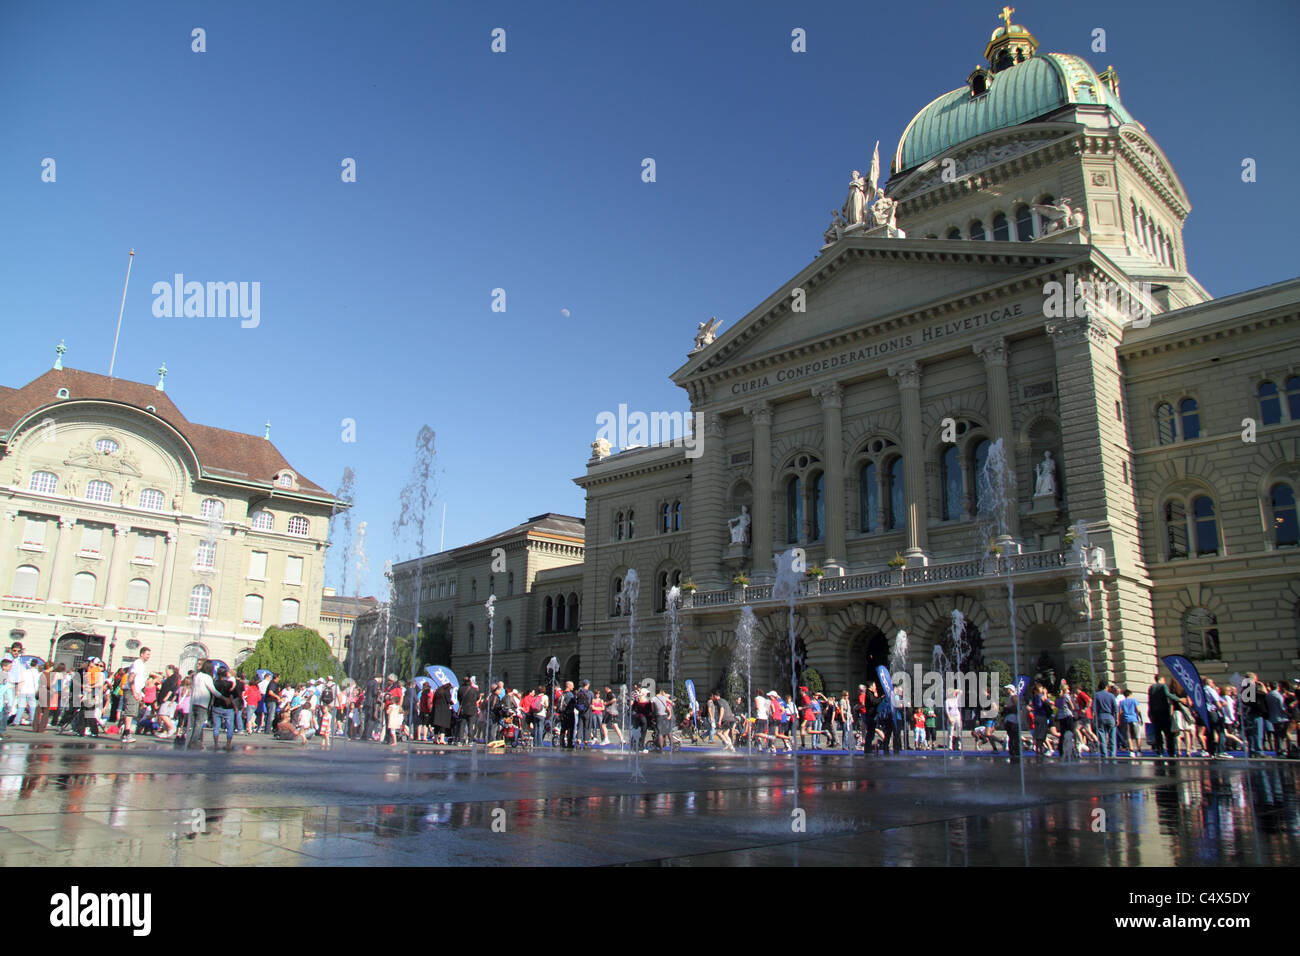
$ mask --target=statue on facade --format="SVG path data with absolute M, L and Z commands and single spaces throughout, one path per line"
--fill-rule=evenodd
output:
M 836 209 L 831 211 L 832 215 L 832 219 L 830 224 L 824 234 L 825 243 L 829 244 L 836 241 L 842 237 L 844 230 L 848 224 L 842 215 L 840 210 Z
M 844 207 L 844 217 L 849 225 L 865 223 L 868 202 L 874 195 L 874 183 L 871 194 L 867 190 L 867 181 L 858 170 L 853 170 L 849 190 L 849 194 Z
M 751 522 L 747 506 L 742 505 L 740 514 L 728 521 L 730 533 L 731 544 L 748 544 L 748 532 Z
M 897 202 L 883 195 L 883 192 L 878 190 L 876 200 L 871 209 L 872 220 L 875 227 L 887 227 L 893 230 L 897 229 L 895 218 Z
M 1047 223 L 1046 233 L 1059 232 L 1071 227 L 1082 229 L 1084 225 L 1084 214 L 1081 208 L 1075 208 L 1069 204 L 1073 201 L 1068 197 L 1062 197 L 1055 205 L 1043 204 L 1035 204 L 1033 208 Z
M 597 439 L 591 443 L 592 457 L 596 459 L 602 459 L 607 458 L 610 454 L 611 446 L 609 441 L 603 437 Z
M 1035 468 L 1036 481 L 1034 497 L 1055 497 L 1057 493 L 1056 472 L 1056 464 L 1050 451 L 1045 451 L 1043 459 Z
M 717 336 L 717 332 L 722 322 L 715 317 L 711 317 L 709 321 L 698 323 L 692 351 L 697 351 L 713 343 Z

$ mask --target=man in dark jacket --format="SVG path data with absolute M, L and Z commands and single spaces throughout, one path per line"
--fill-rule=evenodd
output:
M 859 686 L 859 717 L 862 727 L 864 739 L 864 756 L 869 756 L 872 752 L 874 746 L 877 721 L 877 712 L 879 708 L 880 698 L 877 693 L 877 685 L 873 682 L 869 687 Z
M 1177 756 L 1175 737 L 1172 728 L 1172 715 L 1175 699 L 1166 684 L 1164 677 L 1158 675 L 1155 682 L 1148 690 L 1148 712 L 1155 734 L 1155 756 Z
M 457 697 L 459 708 L 455 725 L 456 729 L 455 737 L 457 744 L 469 744 L 478 716 L 477 705 L 479 690 L 472 675 L 459 688 Z
M 453 726 L 452 688 L 450 683 L 444 683 L 433 693 L 432 708 L 432 723 L 442 743 Z

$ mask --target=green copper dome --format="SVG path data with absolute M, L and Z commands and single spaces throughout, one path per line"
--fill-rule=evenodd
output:
M 1076 104 L 1095 104 L 1109 107 L 1121 123 L 1135 122 L 1116 95 L 1083 58 L 1067 54 L 1050 53 L 1032 55 L 1023 61 L 993 73 L 983 73 L 981 79 L 988 87 L 981 95 L 973 96 L 969 86 L 959 88 L 937 98 L 918 113 L 905 129 L 893 162 L 894 173 L 909 170 L 948 151 L 952 147 L 990 132 L 1029 122 Z

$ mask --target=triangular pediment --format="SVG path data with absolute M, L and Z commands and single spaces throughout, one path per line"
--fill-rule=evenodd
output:
M 1088 255 L 1086 247 L 1002 242 L 975 243 L 961 240 L 861 239 L 841 241 L 706 347 L 693 355 L 672 377 L 678 384 L 728 367 L 744 365 L 846 335 L 906 313 L 934 308 L 947 300 L 962 299 L 979 290 L 1015 282 L 1018 276 L 1038 273 L 1059 262 Z M 799 289 L 803 291 L 804 311 L 798 311 Z

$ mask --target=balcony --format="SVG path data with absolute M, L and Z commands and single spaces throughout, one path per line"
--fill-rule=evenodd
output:
M 861 598 L 872 596 L 893 596 L 942 588 L 954 583 L 977 582 L 995 583 L 1009 575 L 1014 578 L 1060 578 L 1066 573 L 1079 573 L 1079 559 L 1073 550 L 1051 550 L 983 558 L 893 570 L 854 573 L 839 577 L 807 578 L 802 582 L 798 600 L 824 603 L 824 599 Z M 682 609 L 686 611 L 773 604 L 773 584 L 758 584 L 683 594 Z
M 0 607 L 7 611 L 36 612 L 41 610 L 45 602 L 39 599 L 6 595 L 0 598 Z

